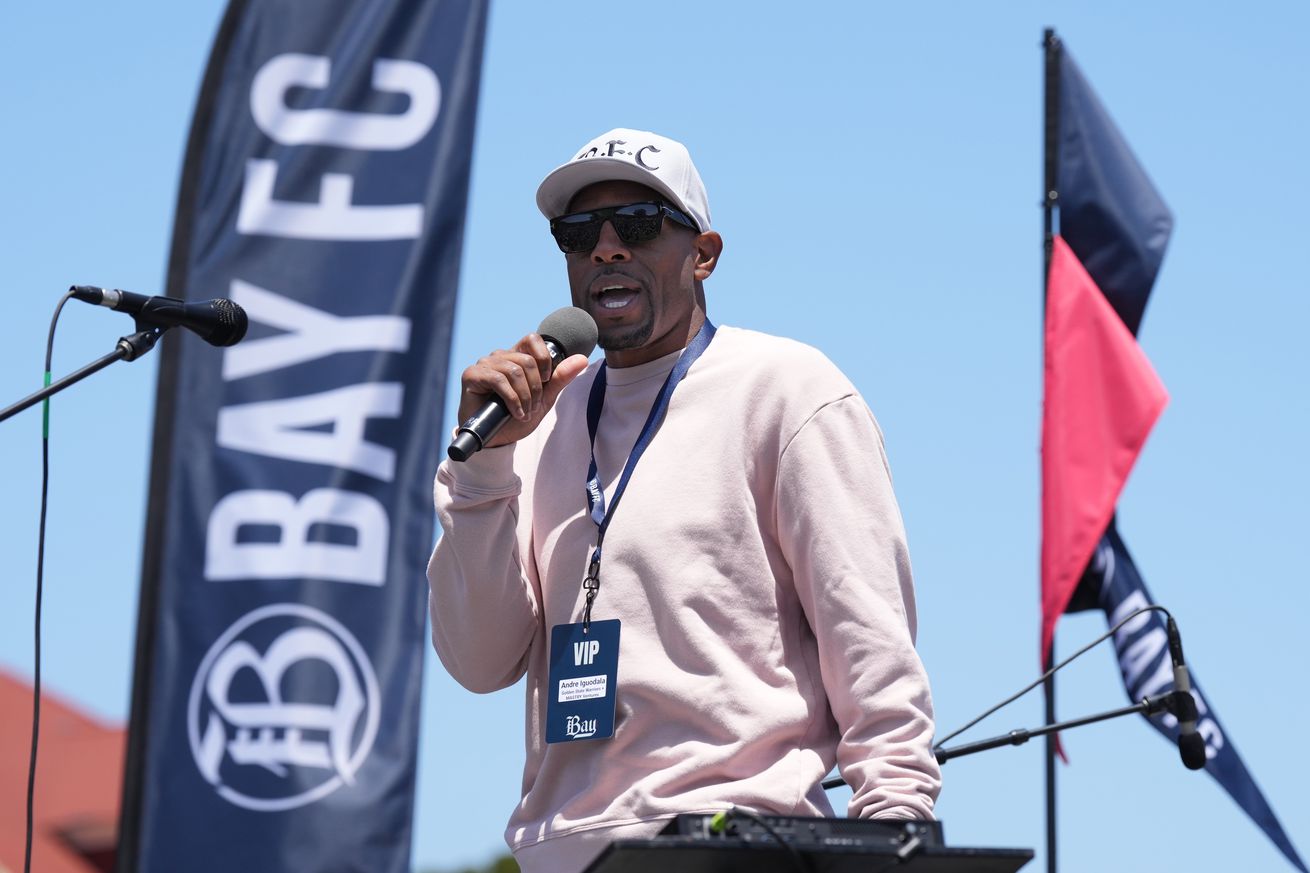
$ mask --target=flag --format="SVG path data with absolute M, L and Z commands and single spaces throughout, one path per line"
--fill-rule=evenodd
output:
M 1060 233 L 1052 242 L 1046 318 L 1046 363 L 1043 423 L 1042 655 L 1050 653 L 1055 623 L 1063 612 L 1100 607 L 1112 626 L 1153 601 L 1121 539 L 1114 520 L 1114 504 L 1150 430 L 1167 400 L 1165 391 L 1135 339 L 1173 225 L 1170 212 L 1068 52 L 1059 45 L 1057 196 Z M 1300 871 L 1307 871 L 1192 674 L 1192 691 L 1200 716 L 1197 729 L 1206 744 L 1206 769 Z M 1174 690 L 1164 619 L 1151 611 L 1129 622 L 1114 639 L 1129 701 Z M 1168 740 L 1177 743 L 1178 721 L 1167 713 L 1148 719 Z
M 1042 618 L 1040 648 L 1043 659 L 1050 651 L 1056 622 L 1072 598 L 1082 573 L 1113 513 L 1119 493 L 1168 396 L 1134 339 L 1173 225 L 1170 212 L 1064 46 L 1059 47 L 1057 172 L 1060 235 L 1053 241 L 1047 283 L 1044 400 L 1042 439 Z
M 426 615 L 425 565 L 434 523 L 429 487 L 435 472 L 464 223 L 487 6 L 485 0 L 233 0 L 223 18 L 198 99 L 180 188 L 168 282 L 169 295 L 193 300 L 227 296 L 246 309 L 251 329 L 242 343 L 220 350 L 182 333 L 166 337 L 159 385 L 119 862 L 124 871 L 408 871 Z
M 1059 73 L 1058 171 L 1057 175 L 1060 233 L 1131 333 L 1136 336 L 1173 227 L 1173 216 L 1065 47 L 1061 47 Z
M 1206 769 L 1296 868 L 1306 873 L 1306 867 L 1238 753 L 1201 688 L 1195 672 L 1189 667 L 1192 694 L 1198 709 L 1197 730 L 1206 743 Z M 1079 597 L 1086 595 L 1093 605 L 1102 608 L 1111 627 L 1155 601 L 1145 585 L 1113 522 L 1096 549 L 1080 587 Z M 1114 635 L 1114 643 L 1127 696 L 1130 702 L 1173 690 L 1173 664 L 1169 656 L 1165 620 L 1157 610 L 1137 616 Z M 1179 727 L 1176 717 L 1164 712 L 1148 720 L 1173 746 L 1178 743 Z
M 1117 498 L 1151 429 L 1167 401 L 1165 390 L 1140 347 L 1063 239 L 1055 237 L 1051 263 L 1046 319 L 1042 471 L 1042 519 L 1042 654 L 1050 651 L 1056 619 L 1063 613 L 1096 546 L 1112 516 Z

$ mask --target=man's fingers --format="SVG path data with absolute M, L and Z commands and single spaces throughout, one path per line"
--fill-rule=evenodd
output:
M 518 411 L 514 413 L 520 420 L 525 419 L 540 408 L 542 400 L 543 383 L 537 363 L 531 355 L 511 352 L 506 354 L 501 360 L 500 370 L 506 377 L 518 400 Z
M 515 359 L 523 369 L 532 398 L 527 404 L 530 414 L 540 410 L 542 401 L 542 387 L 551 377 L 552 360 L 545 342 L 540 335 L 534 333 L 523 337 L 509 354 L 519 356 Z
M 534 333 L 526 336 L 516 345 L 514 350 L 531 356 L 535 362 L 542 384 L 551 378 L 552 359 L 545 342 L 540 335 Z
M 551 375 L 549 354 L 540 338 L 534 335 L 525 338 L 511 351 L 498 350 L 484 357 L 464 371 L 461 378 L 463 391 L 458 420 L 463 421 L 474 414 L 492 397 L 500 397 L 514 421 L 507 423 L 486 445 L 493 446 L 513 442 L 532 432 L 545 414 L 553 406 L 562 389 L 587 368 L 588 362 L 583 355 L 575 355 L 562 361 Z M 542 379 L 538 351 L 546 357 L 548 382 Z
M 467 402 L 477 401 L 478 406 L 491 395 L 500 396 L 510 414 L 523 421 L 541 406 L 543 387 L 538 364 L 533 356 L 525 353 L 500 350 L 484 357 L 462 374 L 462 385 Z M 471 410 L 461 409 L 461 415 L 471 414 Z M 468 405 L 462 401 L 461 407 Z
M 554 372 L 549 382 L 545 386 L 544 400 L 546 408 L 551 408 L 561 391 L 578 376 L 588 368 L 588 358 L 580 354 L 569 357 L 562 361 L 555 367 Z

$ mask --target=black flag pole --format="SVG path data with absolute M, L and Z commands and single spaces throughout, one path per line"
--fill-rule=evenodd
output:
M 1053 28 L 1044 30 L 1043 46 L 1045 57 L 1044 86 L 1044 184 L 1042 201 L 1044 229 L 1043 240 L 1044 261 L 1043 280 L 1043 338 L 1054 230 L 1055 210 L 1058 200 L 1059 65 L 1061 46 Z M 1045 775 L 1046 803 L 1046 847 L 1048 873 L 1057 873 L 1056 794 L 1056 762 L 1059 736 L 1050 733 L 1045 739 L 1046 760 Z M 1046 724 L 1056 723 L 1055 700 L 1055 682 L 1053 674 L 1043 683 Z M 1050 671 L 1054 658 L 1054 637 L 1050 646 L 1042 655 L 1044 671 Z

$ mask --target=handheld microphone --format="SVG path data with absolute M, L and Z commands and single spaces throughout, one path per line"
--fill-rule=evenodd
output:
M 1170 615 L 1167 620 L 1168 645 L 1173 666 L 1175 693 L 1175 706 L 1180 730 L 1178 742 L 1181 760 L 1188 769 L 1197 770 L 1204 768 L 1207 758 L 1204 739 L 1197 731 L 1198 712 L 1190 686 L 1190 675 L 1184 661 L 1181 641 L 1175 620 Z
M 545 342 L 551 358 L 552 370 L 561 361 L 575 354 L 590 355 L 598 341 L 598 328 L 590 315 L 578 307 L 562 307 L 541 321 L 538 331 Z M 503 398 L 495 396 L 459 427 L 455 438 L 448 448 L 448 455 L 452 461 L 463 462 L 482 448 L 511 417 Z
M 228 299 L 222 298 L 201 302 L 188 302 L 180 299 L 162 296 L 147 296 L 119 290 L 82 285 L 75 285 L 70 288 L 73 297 L 84 302 L 107 307 L 133 316 L 137 322 L 148 326 L 164 328 L 178 326 L 188 329 L 213 346 L 232 346 L 244 337 L 248 327 L 248 318 L 242 307 Z

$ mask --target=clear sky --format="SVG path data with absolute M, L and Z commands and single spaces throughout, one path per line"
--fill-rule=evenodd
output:
M 706 291 L 714 320 L 791 336 L 823 348 L 861 389 L 883 426 L 915 562 L 922 654 L 933 681 L 940 733 L 949 731 L 1034 677 L 1038 663 L 1038 446 L 1041 381 L 1041 30 L 1056 26 L 1175 214 L 1176 228 L 1139 337 L 1172 396 L 1120 501 L 1120 528 L 1152 593 L 1178 617 L 1191 663 L 1227 731 L 1302 853 L 1310 852 L 1310 766 L 1286 745 L 1310 719 L 1304 620 L 1310 601 L 1306 557 L 1310 283 L 1305 276 L 1310 7 L 1296 2 L 1198 3 L 763 3 L 563 4 L 504 1 L 492 4 L 452 369 L 515 339 L 568 299 L 563 264 L 532 201 L 538 179 L 592 136 L 617 125 L 653 129 L 687 142 L 706 181 L 726 252 Z M 72 282 L 161 294 L 181 155 L 203 66 L 222 11 L 221 1 L 51 2 L 11 4 L 0 37 L 4 135 L 0 140 L 0 258 L 8 335 L 0 350 L 0 406 L 37 388 L 51 308 Z M 54 403 L 44 648 L 47 685 L 111 721 L 127 714 L 157 357 L 108 369 Z M 1064 871 L 1184 869 L 1291 869 L 1208 775 L 1185 772 L 1172 749 L 1139 717 L 1066 734 L 1071 764 L 1060 772 L 1061 863 Z M 428 656 L 414 849 L 416 868 L 479 862 L 500 849 L 503 824 L 517 798 L 522 750 L 521 687 L 480 698 L 458 688 Z M 1033 846 L 1043 870 L 1043 750 L 1038 743 L 948 763 L 938 811 L 953 845 Z M 0 424 L 0 553 L 4 559 L 0 665 L 29 675 L 39 486 L 39 412 Z M 61 320 L 54 369 L 63 373 L 109 351 L 129 324 L 122 316 L 74 304 Z M 1059 714 L 1067 718 L 1122 705 L 1123 690 L 1109 647 L 1082 660 L 1060 680 Z M 972 731 L 974 740 L 1041 721 L 1037 694 Z M 1099 612 L 1063 619 L 1057 649 L 1066 654 L 1105 629 Z

